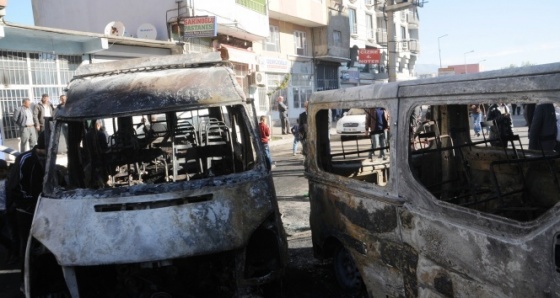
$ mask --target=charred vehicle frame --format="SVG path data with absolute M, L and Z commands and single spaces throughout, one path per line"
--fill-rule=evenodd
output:
M 287 260 L 287 242 L 280 218 L 271 173 L 258 137 L 255 109 L 251 100 L 246 98 L 228 61 L 222 61 L 218 53 L 207 53 L 143 58 L 80 66 L 68 87 L 66 106 L 55 115 L 49 144 L 44 186 L 35 211 L 25 262 L 25 292 L 28 297 L 60 293 L 74 297 L 126 296 L 131 297 L 217 297 L 241 295 L 247 292 L 262 291 L 262 285 L 272 283 L 282 277 Z M 67 135 L 67 160 L 62 160 L 57 151 L 62 135 Z
M 560 63 L 514 69 L 429 79 L 363 86 L 314 93 L 309 104 L 306 174 L 308 178 L 311 210 L 310 219 L 314 252 L 319 259 L 332 258 L 337 279 L 348 292 L 376 297 L 560 297 L 560 154 L 544 143 L 554 140 L 558 135 L 538 131 L 539 110 L 547 109 L 547 117 L 554 117 L 554 106 L 560 104 Z M 353 138 L 329 134 L 328 110 L 362 108 L 376 120 L 388 114 L 388 129 Z M 524 104 L 527 116 L 532 106 L 535 110 L 530 130 L 521 115 L 513 116 L 504 109 L 497 117 L 480 120 L 481 128 L 473 134 L 473 116 L 479 111 L 471 106 L 481 106 L 488 116 L 490 109 L 511 104 Z M 546 125 L 556 125 L 555 118 Z

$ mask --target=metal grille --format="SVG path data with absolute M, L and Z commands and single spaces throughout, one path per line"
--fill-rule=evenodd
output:
M 48 53 L 30 53 L 30 60 L 32 79 L 33 85 L 53 85 L 57 84 L 56 56 L 52 54 Z
M 258 91 L 259 105 L 258 103 L 257 109 L 259 112 L 259 114 L 264 114 L 268 113 L 269 109 L 269 105 L 267 93 L 267 88 L 265 87 L 258 87 Z
M 13 122 L 12 117 L 14 111 L 21 106 L 21 103 L 24 98 L 29 98 L 36 103 L 40 101 L 41 95 L 45 93 L 50 95 L 52 104 L 57 104 L 61 94 L 75 72 L 76 68 L 80 65 L 82 60 L 81 56 L 68 56 L 62 55 L 58 56 L 50 53 L 32 53 L 9 51 L 0 51 L 0 118 L 1 127 L 4 139 L 19 138 L 19 127 Z
M 5 88 L 11 85 L 20 85 L 29 84 L 29 78 L 27 70 L 28 70 L 27 64 L 26 53 L 22 52 L 0 51 L 0 79 Z
M 71 56 L 59 55 L 58 58 L 59 63 L 60 75 L 61 84 L 68 84 L 73 76 L 77 67 L 81 64 L 82 60 L 83 59 L 79 56 Z
M 252 10 L 258 13 L 266 15 L 266 1 L 264 0 L 236 0 L 236 3 L 247 8 Z
M 317 74 L 317 91 L 327 90 L 338 89 L 338 66 L 331 64 L 318 64 L 316 68 Z

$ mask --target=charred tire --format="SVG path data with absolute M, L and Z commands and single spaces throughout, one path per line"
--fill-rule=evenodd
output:
M 350 253 L 342 246 L 338 246 L 334 253 L 333 260 L 334 273 L 339 284 L 342 290 L 349 294 L 356 295 L 360 295 L 364 289 L 364 285 L 359 271 Z

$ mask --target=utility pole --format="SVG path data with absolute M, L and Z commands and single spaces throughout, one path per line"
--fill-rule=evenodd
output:
M 470 53 L 472 53 L 475 51 L 473 50 L 469 51 L 464 53 L 464 68 L 465 72 L 464 73 L 466 74 L 468 72 L 467 67 L 466 55 Z
M 395 0 L 394 2 L 395 4 L 385 6 L 385 11 L 387 14 L 387 18 L 388 50 L 388 63 L 389 61 L 388 70 L 388 82 L 395 82 L 396 80 L 397 69 L 396 64 L 396 54 L 398 53 L 396 48 L 396 31 L 394 19 L 394 12 L 404 10 L 414 5 L 421 7 L 423 6 L 423 0 Z M 392 0 L 387 0 L 392 2 Z
M 438 39 L 438 46 L 439 58 L 440 68 L 442 68 L 441 56 L 440 41 L 441 38 L 448 36 L 448 34 L 444 34 L 446 35 L 439 36 Z

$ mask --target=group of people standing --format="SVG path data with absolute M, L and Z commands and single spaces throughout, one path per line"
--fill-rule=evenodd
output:
M 506 130 L 512 134 L 511 129 L 513 126 L 512 115 L 521 115 L 521 109 L 528 129 L 529 150 L 560 151 L 560 107 L 549 102 L 545 102 L 537 104 L 524 104 L 520 105 L 515 103 L 511 105 L 511 109 L 507 104 L 500 102 L 489 106 L 483 104 L 471 105 L 469 111 L 473 119 L 473 127 L 475 135 L 478 137 L 482 131 L 481 123 L 484 121 L 493 121 L 496 125 L 490 128 L 489 135 L 491 140 L 500 137 L 496 134 L 502 134 Z
M 53 117 L 57 110 L 63 108 L 66 102 L 66 95 L 61 95 L 59 99 L 60 102 L 56 109 L 50 101 L 48 94 L 43 94 L 39 103 L 32 107 L 30 98 L 26 98 L 22 100 L 22 105 L 14 112 L 13 119 L 20 129 L 20 151 L 24 151 L 28 148 L 32 148 L 37 144 L 38 134 L 45 129 L 45 124 L 44 117 Z

